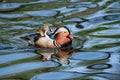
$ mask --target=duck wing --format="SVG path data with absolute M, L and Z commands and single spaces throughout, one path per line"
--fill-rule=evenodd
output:
M 20 38 L 26 41 L 30 44 L 35 45 L 35 42 L 41 37 L 40 33 L 35 33 L 31 34 L 21 37 Z

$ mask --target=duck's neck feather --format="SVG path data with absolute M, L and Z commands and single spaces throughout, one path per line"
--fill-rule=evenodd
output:
M 56 40 L 54 40 L 53 43 L 58 49 L 59 47 L 60 49 L 61 45 L 58 45 L 56 42 Z

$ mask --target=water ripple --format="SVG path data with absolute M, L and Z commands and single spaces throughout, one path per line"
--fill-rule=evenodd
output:
M 35 4 L 39 4 L 43 3 L 54 2 L 58 0 L 48 0 L 50 1 L 46 0 L 41 0 L 39 1 L 34 2 L 22 3 L 1 3 L 0 6 L 0 12 L 6 12 L 13 11 L 26 6 Z
M 101 64 L 94 64 L 87 67 L 87 68 L 91 69 L 95 69 L 100 70 L 107 69 L 112 67 L 112 65 L 103 63 L 99 63 Z
M 20 3 L 4 3 L 3 5 L 3 2 L 0 6 L 0 12 L 9 11 L 11 11 L 19 8 L 24 4 Z
M 49 61 L 43 62 L 38 61 L 34 62 L 30 62 L 18 64 L 6 67 L 2 68 L 0 68 L 0 73 L 1 71 L 0 76 L 10 75 L 13 74 L 27 71 L 35 69 L 47 68 L 51 68 L 54 67 L 59 66 L 59 64 L 54 62 Z
M 2 55 L 0 57 L 0 64 L 2 64 L 14 61 L 18 60 L 25 59 L 29 58 L 34 57 L 37 55 L 31 52 L 25 52 L 27 53 L 23 52 L 25 53 L 16 53 L 12 54 Z
M 86 75 L 72 72 L 64 72 L 60 71 L 62 72 L 51 72 L 40 74 L 34 76 L 29 80 L 48 80 L 46 79 L 52 80 L 57 79 L 57 80 L 70 79 L 80 77 L 82 77 Z
M 43 10 L 39 11 L 29 11 L 24 13 L 24 14 L 32 16 L 37 16 L 35 17 L 39 16 L 50 17 L 57 15 L 58 12 L 54 10 Z
M 69 58 L 76 60 L 101 60 L 106 59 L 110 57 L 110 54 L 109 53 L 97 52 L 79 52 L 74 54 Z
M 0 7 L 0 29 L 1 27 L 0 34 L 0 79 L 2 80 L 11 79 L 9 80 L 18 79 L 24 79 L 28 80 L 45 79 L 68 79 L 73 80 L 71 79 L 80 80 L 78 79 L 85 80 L 117 80 L 119 79 L 118 75 L 120 70 L 119 68 L 120 54 L 120 12 L 120 2 L 111 0 L 86 0 L 88 1 L 80 0 L 35 0 L 37 1 L 31 0 L 1 0 Z M 60 51 L 52 52 L 45 50 L 45 52 L 40 49 L 40 53 L 35 55 L 35 50 L 39 49 L 34 46 L 29 45 L 18 37 L 25 35 L 38 32 L 38 26 L 42 27 L 44 23 L 48 23 L 53 30 L 59 25 L 63 25 L 67 26 L 70 30 L 74 38 L 73 41 L 73 50 Z
M 67 7 L 70 8 L 78 8 L 83 7 L 90 8 L 94 8 L 98 7 L 98 4 L 97 4 L 90 2 L 82 2 L 80 3 L 74 4 L 70 6 Z
M 116 9 L 120 9 L 120 2 L 116 2 L 112 3 L 109 7 L 108 5 L 108 8 Z

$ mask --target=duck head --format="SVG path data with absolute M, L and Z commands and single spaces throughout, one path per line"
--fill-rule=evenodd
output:
M 59 27 L 55 30 L 53 34 L 55 39 L 54 41 L 56 46 L 59 47 L 66 47 L 72 44 L 72 40 L 73 38 L 71 34 L 69 29 L 65 26 L 61 26 Z

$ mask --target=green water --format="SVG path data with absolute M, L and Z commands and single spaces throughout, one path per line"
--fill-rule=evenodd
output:
M 120 80 L 120 51 L 120 0 L 0 0 L 0 80 L 63 80 L 67 79 L 68 80 Z M 38 32 L 38 28 L 43 26 L 46 22 L 49 24 L 51 28 L 55 29 L 58 26 L 63 25 L 67 26 L 70 30 L 74 38 L 73 41 L 73 49 L 62 50 L 44 49 L 39 49 L 35 47 L 30 45 L 26 42 L 20 39 L 21 36 L 24 36 L 29 34 Z

